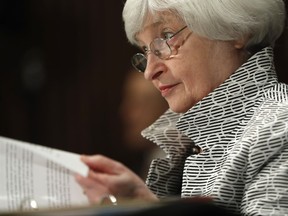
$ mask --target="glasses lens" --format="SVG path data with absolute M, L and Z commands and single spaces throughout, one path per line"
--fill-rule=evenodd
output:
M 145 70 L 147 65 L 147 60 L 145 56 L 141 53 L 138 53 L 133 56 L 131 61 L 134 68 L 139 71 L 144 73 Z
M 162 59 L 168 59 L 171 54 L 171 50 L 165 39 L 161 38 L 155 38 L 150 45 L 150 48 L 153 53 L 158 57 Z

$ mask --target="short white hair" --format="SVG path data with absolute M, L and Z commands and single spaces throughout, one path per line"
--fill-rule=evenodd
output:
M 127 37 L 130 43 L 137 44 L 135 37 L 138 32 L 140 32 L 148 16 L 153 16 L 166 11 L 171 12 L 185 22 L 190 30 L 201 36 L 214 40 L 221 40 L 226 41 L 231 40 L 235 40 L 249 37 L 246 47 L 261 46 L 274 46 L 275 42 L 280 36 L 283 31 L 285 24 L 285 5 L 283 0 L 127 0 L 124 6 L 123 13 L 123 18 Z

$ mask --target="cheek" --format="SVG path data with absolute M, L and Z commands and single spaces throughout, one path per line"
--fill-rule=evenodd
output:
M 182 54 L 179 59 L 174 66 L 175 72 L 174 74 L 177 79 L 181 81 L 181 86 L 177 92 L 177 96 L 173 98 L 173 100 L 168 101 L 171 109 L 176 112 L 185 112 L 192 107 L 206 96 L 211 92 L 213 85 L 214 80 L 212 76 L 213 74 L 213 70 L 209 65 L 209 59 L 205 58 L 208 56 L 202 55 L 201 51 L 198 56 L 190 50 L 183 50 Z
M 201 100 L 211 92 L 213 88 L 213 82 L 214 80 L 210 73 L 210 72 L 209 68 L 205 65 L 201 65 L 193 64 L 192 62 L 188 64 L 191 69 L 187 71 L 181 75 L 181 79 L 183 83 L 183 89 L 184 95 L 186 95 L 182 98 L 186 100 L 181 102 L 187 105 L 185 106 L 191 106 L 188 108 L 190 108 L 194 105 Z
M 202 69 L 199 74 L 197 70 L 194 74 L 193 72 L 188 76 L 187 77 L 184 85 L 187 93 L 188 94 L 192 97 L 193 97 L 194 101 L 199 101 L 209 94 L 213 88 L 212 89 L 213 83 L 213 79 L 208 73 L 204 73 L 204 72 Z

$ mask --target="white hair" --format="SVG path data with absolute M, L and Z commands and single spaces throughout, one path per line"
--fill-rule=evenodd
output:
M 130 43 L 137 44 L 135 36 L 143 27 L 148 15 L 153 17 L 160 12 L 170 12 L 174 14 L 187 24 L 188 28 L 199 35 L 214 40 L 235 40 L 249 37 L 246 47 L 263 46 L 274 46 L 275 41 L 280 37 L 285 25 L 285 5 L 283 0 L 127 0 L 123 10 L 123 18 L 125 25 L 125 29 L 127 37 Z

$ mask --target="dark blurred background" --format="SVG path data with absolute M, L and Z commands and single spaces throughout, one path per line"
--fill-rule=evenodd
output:
M 130 58 L 136 49 L 129 45 L 125 36 L 121 13 L 123 8 L 124 0 L 107 0 L 103 1 L 93 0 L 0 0 L 0 123 L 0 135 L 83 154 L 92 154 L 99 153 L 107 155 L 121 161 L 134 169 L 137 165 L 137 156 L 133 156 L 121 143 L 121 124 L 119 116 L 119 106 L 121 98 L 124 76 L 130 66 Z M 287 28 L 276 46 L 275 60 L 280 80 L 288 83 L 287 73 L 288 47 Z

